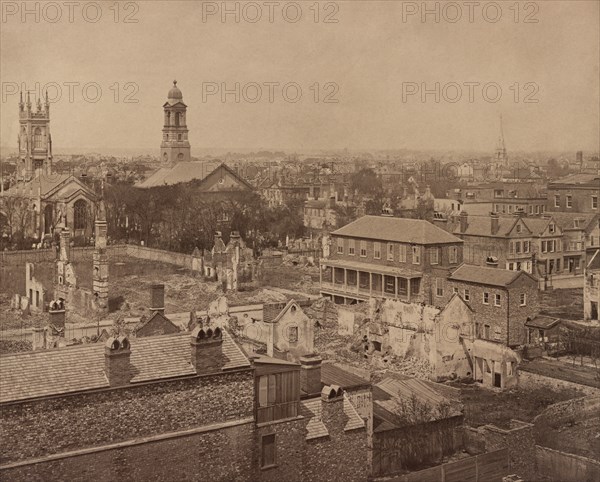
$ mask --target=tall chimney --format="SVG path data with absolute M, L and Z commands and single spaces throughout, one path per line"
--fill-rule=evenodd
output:
M 491 222 L 491 234 L 494 235 L 498 233 L 499 229 L 499 216 L 496 212 L 492 212 L 490 216 Z
M 108 380 L 111 387 L 123 386 L 129 384 L 132 377 L 132 372 L 130 362 L 130 357 L 131 353 L 129 339 L 125 336 L 112 336 L 105 342 L 105 372 Z
M 316 354 L 308 354 L 300 357 L 301 370 L 300 371 L 300 387 L 302 392 L 311 395 L 319 394 L 322 388 L 321 381 L 321 368 L 322 360 L 320 356 Z
M 465 211 L 461 211 L 459 216 L 460 226 L 460 232 L 462 233 L 466 232 L 468 225 L 468 213 Z
M 198 375 L 202 375 L 220 372 L 224 364 L 225 360 L 222 349 L 223 338 L 222 331 L 219 327 L 213 328 L 205 328 L 201 326 L 197 326 L 191 333 L 191 362 L 195 369 Z
M 155 312 L 159 312 L 164 315 L 165 310 L 164 301 L 164 284 L 155 284 L 151 286 L 151 292 L 150 311 Z
M 61 334 L 62 337 L 64 337 L 64 332 L 66 316 L 66 313 L 64 301 L 60 300 L 56 300 L 49 303 L 49 323 L 55 327 Z

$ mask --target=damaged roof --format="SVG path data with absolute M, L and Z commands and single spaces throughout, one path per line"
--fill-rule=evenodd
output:
M 105 372 L 105 357 L 104 344 L 88 344 L 49 350 L 25 352 L 0 356 L 0 403 L 19 401 L 41 397 L 66 394 L 110 387 Z M 131 338 L 131 356 L 130 360 L 133 377 L 130 384 L 192 375 L 196 373 L 191 361 L 190 333 L 139 338 Z M 250 367 L 250 362 L 228 333 L 224 329 L 222 349 L 226 361 L 222 370 Z

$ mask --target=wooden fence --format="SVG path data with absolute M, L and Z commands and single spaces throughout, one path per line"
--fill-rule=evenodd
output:
M 503 477 L 510 474 L 508 452 L 507 448 L 474 456 L 411 473 L 395 477 L 391 479 L 386 478 L 386 482 L 501 482 Z

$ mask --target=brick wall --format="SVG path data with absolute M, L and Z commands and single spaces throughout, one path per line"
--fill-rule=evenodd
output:
M 508 328 L 509 334 L 509 345 L 512 346 L 527 343 L 526 329 L 524 325 L 528 318 L 532 319 L 539 314 L 540 307 L 539 304 L 539 291 L 536 283 L 526 276 L 522 276 L 510 285 L 510 289 L 508 295 L 508 306 L 509 324 Z M 520 306 L 520 298 L 521 294 L 526 294 L 526 302 L 525 306 Z
M 2 463 L 6 463 L 79 449 L 129 440 L 135 438 L 188 429 L 253 416 L 254 386 L 253 372 L 248 370 L 211 376 L 197 377 L 127 387 L 3 406 L 1 412 L 2 436 L 0 442 L 0 452 Z

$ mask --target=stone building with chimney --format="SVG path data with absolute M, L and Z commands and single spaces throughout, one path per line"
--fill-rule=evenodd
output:
M 0 362 L 0 423 L 3 435 L 0 441 L 0 476 L 7 480 L 87 480 L 110 481 L 124 478 L 136 480 L 228 480 L 251 481 L 299 480 L 307 481 L 328 480 L 366 481 L 369 468 L 367 461 L 367 435 L 364 422 L 341 387 L 321 385 L 321 360 L 314 355 L 296 363 L 259 356 L 249 360 L 224 328 L 215 324 L 200 323 L 190 332 L 171 335 L 132 338 L 122 335 L 112 336 L 102 343 L 1 356 Z

